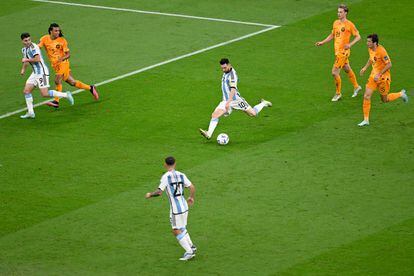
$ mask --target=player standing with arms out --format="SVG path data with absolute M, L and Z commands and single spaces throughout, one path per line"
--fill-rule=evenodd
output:
M 366 86 L 363 102 L 363 109 L 364 119 L 358 126 L 369 126 L 369 117 L 371 105 L 371 96 L 375 90 L 379 90 L 382 102 L 387 103 L 402 97 L 403 102 L 408 102 L 408 97 L 405 90 L 403 88 L 400 92 L 394 93 L 390 93 L 391 76 L 390 69 L 392 66 L 391 60 L 383 46 L 378 44 L 379 42 L 378 34 L 372 34 L 367 37 L 367 43 L 369 55 L 369 59 L 365 66 L 361 69 L 360 74 L 362 76 L 371 64 L 372 66 L 372 70 Z
M 34 112 L 32 92 L 35 87 L 38 87 L 43 97 L 50 97 L 67 98 L 72 106 L 74 104 L 74 100 L 70 92 L 63 93 L 58 91 L 52 90 L 48 90 L 49 86 L 49 72 L 48 68 L 44 62 L 41 52 L 38 46 L 34 43 L 32 43 L 31 38 L 29 33 L 22 33 L 21 38 L 23 45 L 22 52 L 23 56 L 22 61 L 23 65 L 20 73 L 23 76 L 29 63 L 31 66 L 33 71 L 32 73 L 26 82 L 24 90 L 25 98 L 28 111 L 25 115 L 19 116 L 23 119 L 35 118 L 35 114 Z
M 341 98 L 341 81 L 340 72 L 342 68 L 347 74 L 354 88 L 354 91 L 352 97 L 356 97 L 361 89 L 356 79 L 356 77 L 349 63 L 350 49 L 353 45 L 357 43 L 361 38 L 358 31 L 355 26 L 351 21 L 347 20 L 348 8 L 346 5 L 341 4 L 338 8 L 338 20 L 334 21 L 332 31 L 325 40 L 315 43 L 316 46 L 320 46 L 334 39 L 335 58 L 335 62 L 332 69 L 332 74 L 334 78 L 336 87 L 336 93 L 332 99 L 335 102 Z M 350 42 L 351 35 L 355 38 Z
M 69 61 L 70 55 L 70 51 L 66 40 L 63 36 L 62 32 L 58 24 L 52 23 L 48 30 L 49 34 L 44 36 L 40 40 L 39 46 L 40 48 L 44 47 L 53 68 L 55 72 L 55 82 L 57 91 L 62 91 L 62 80 L 66 82 L 72 86 L 74 86 L 80 89 L 89 90 L 95 99 L 95 100 L 99 100 L 99 94 L 94 85 L 87 85 L 80 81 L 75 79 L 72 74 Z M 54 101 L 46 103 L 50 106 L 57 108 L 59 107 L 59 99 L 55 97 Z
M 259 112 L 265 107 L 271 107 L 272 103 L 263 99 L 262 98 L 261 102 L 252 108 L 245 99 L 241 97 L 237 87 L 238 82 L 238 78 L 237 73 L 230 63 L 230 62 L 226 57 L 220 60 L 221 68 L 223 72 L 222 80 L 221 85 L 223 95 L 222 100 L 211 115 L 211 119 L 208 130 L 199 129 L 200 133 L 207 139 L 211 139 L 213 133 L 216 127 L 221 116 L 226 116 L 230 115 L 233 109 L 240 110 L 244 111 L 247 115 L 252 116 L 258 116 Z
M 194 205 L 195 187 L 190 181 L 185 174 L 175 170 L 176 162 L 174 157 L 167 157 L 165 160 L 164 167 L 168 170 L 162 177 L 158 189 L 151 193 L 146 193 L 145 198 L 148 198 L 160 196 L 165 189 L 169 198 L 170 208 L 170 220 L 173 232 L 179 243 L 185 250 L 185 254 L 179 259 L 185 261 L 189 260 L 194 257 L 197 250 L 196 246 L 192 242 L 186 228 L 189 208 L 188 205 Z M 184 188 L 188 188 L 190 191 L 190 195 L 187 200 L 185 200 L 184 193 Z

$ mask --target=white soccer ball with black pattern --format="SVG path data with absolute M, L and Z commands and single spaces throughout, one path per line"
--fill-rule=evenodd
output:
M 229 140 L 229 136 L 227 134 L 223 133 L 222 133 L 217 136 L 217 140 L 218 144 L 223 145 L 224 145 L 228 144 Z

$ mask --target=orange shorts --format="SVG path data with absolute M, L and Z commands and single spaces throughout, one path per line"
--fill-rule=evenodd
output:
M 52 66 L 54 70 L 56 75 L 61 75 L 63 76 L 63 80 L 65 81 L 69 78 L 71 70 L 70 69 L 69 63 L 65 62 L 61 63 L 58 64 Z
M 337 68 L 342 68 L 347 64 L 349 63 L 349 53 L 339 53 L 335 55 L 335 60 L 334 67 Z
M 378 90 L 381 95 L 386 95 L 388 94 L 390 90 L 391 79 L 390 77 L 382 76 L 376 83 L 373 76 L 370 76 L 366 85 L 366 87 L 373 90 L 373 91 Z

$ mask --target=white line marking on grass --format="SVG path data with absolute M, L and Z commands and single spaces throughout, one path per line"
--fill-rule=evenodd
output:
M 262 33 L 270 31 L 281 26 L 274 26 L 255 32 L 233 39 L 205 48 L 186 54 L 155 64 L 115 77 L 101 82 L 94 85 L 99 86 L 119 80 L 134 75 L 141 73 L 160 66 L 195 55 L 217 48 L 223 46 L 239 41 L 258 35 Z M 0 118 L 1 119 L 14 115 L 18 113 L 24 112 L 28 108 L 23 108 L 18 110 L 1 115 Z M 38 107 L 52 100 L 48 100 L 35 104 L 34 107 Z M 83 91 L 83 89 L 78 89 L 80 90 L 73 91 L 72 94 L 77 94 Z
M 230 20 L 217 18 L 213 18 L 197 16 L 185 15 L 184 14 L 166 13 L 153 11 L 137 10 L 136 9 L 120 8 L 106 6 L 102 6 L 86 4 L 74 3 L 57 1 L 43 0 L 31 0 L 37 2 L 41 2 L 53 4 L 57 4 L 73 6 L 85 7 L 90 8 L 110 10 L 129 12 L 139 13 L 146 14 L 159 15 L 185 18 L 194 19 L 213 21 L 232 23 L 239 24 L 259 26 L 266 27 L 274 27 L 275 25 L 266 24 L 253 22 L 247 22 L 234 20 Z

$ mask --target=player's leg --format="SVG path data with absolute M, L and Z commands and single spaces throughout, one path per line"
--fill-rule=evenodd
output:
M 53 90 L 49 90 L 49 76 L 43 75 L 45 76 L 41 76 L 36 79 L 37 83 L 37 87 L 38 86 L 42 96 L 45 97 L 56 98 L 66 98 L 70 103 L 72 105 L 74 104 L 74 100 L 70 92 L 68 92 L 64 93 L 59 91 Z
M 230 112 L 227 112 L 225 106 L 226 102 L 224 101 L 222 101 L 216 108 L 212 114 L 208 129 L 207 131 L 200 128 L 199 130 L 202 136 L 203 136 L 208 139 L 211 139 L 212 136 L 216 127 L 217 127 L 219 120 L 220 117 L 227 113 L 230 114 L 231 112 L 231 110 L 228 111 Z
M 191 239 L 189 239 L 189 235 L 186 229 L 188 211 L 187 213 L 177 215 L 171 214 L 170 215 L 171 224 L 173 229 L 172 228 L 173 233 L 175 236 L 180 245 L 184 248 L 185 252 L 185 254 L 179 259 L 185 261 L 190 259 L 194 257 L 195 253 L 192 248 L 192 244 L 190 243 Z
M 375 90 L 375 88 L 371 86 L 368 85 L 370 84 L 367 84 L 365 94 L 364 92 L 363 107 L 364 120 L 360 123 L 359 122 L 358 126 L 368 126 L 369 124 L 369 118 L 371 106 L 371 97 L 373 93 Z
M 66 98 L 72 106 L 74 104 L 74 100 L 72 95 L 71 92 L 61 92 L 54 90 L 50 90 L 47 88 L 41 88 L 40 91 L 42 96 L 48 98 L 56 98 L 56 97 L 60 99 L 61 98 Z
M 34 108 L 33 105 L 33 101 L 32 92 L 35 86 L 34 84 L 30 83 L 29 84 L 30 77 L 27 83 L 26 83 L 23 91 L 25 98 L 27 109 L 28 110 L 26 114 L 20 116 L 20 118 L 25 119 L 35 118 Z
M 261 99 L 261 102 L 253 107 L 253 108 L 247 104 L 249 106 L 244 110 L 246 114 L 250 116 L 257 117 L 258 115 L 264 107 L 271 107 L 272 105 L 272 103 L 263 99 Z
M 55 90 L 59 92 L 62 92 L 62 83 L 63 75 L 59 74 L 56 74 L 55 77 Z M 53 101 L 47 103 L 47 105 L 51 106 L 55 108 L 58 108 L 59 106 L 59 97 L 55 97 Z
M 337 101 L 341 98 L 341 82 L 340 71 L 342 67 L 341 60 L 342 59 L 338 56 L 336 56 L 335 64 L 333 65 L 332 72 L 332 76 L 333 76 L 336 88 L 336 93 L 332 99 L 332 101 L 336 102 Z
M 405 89 L 403 89 L 399 92 L 389 93 L 390 87 L 390 81 L 386 80 L 388 81 L 381 82 L 379 85 L 379 89 L 381 96 L 381 101 L 385 103 L 393 101 L 400 98 L 405 102 L 408 102 L 408 97 L 406 94 L 406 93 Z
M 97 90 L 95 86 L 86 84 L 74 78 L 71 72 L 68 67 L 68 77 L 65 81 L 72 86 L 74 86 L 80 89 L 82 89 L 90 91 L 94 98 L 97 100 L 99 99 L 99 95 Z
M 352 69 L 349 63 L 349 62 L 345 64 L 343 68 L 344 70 L 347 74 L 354 88 L 353 94 L 352 97 L 356 97 L 357 96 L 359 91 L 363 89 L 361 87 L 358 83 L 355 74 Z

